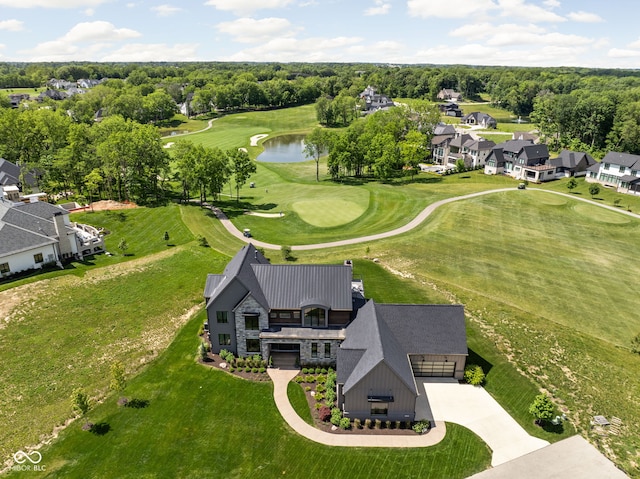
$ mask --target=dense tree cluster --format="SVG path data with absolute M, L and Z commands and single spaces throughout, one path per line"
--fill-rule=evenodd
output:
M 354 176 L 372 175 L 381 179 L 387 179 L 405 174 L 413 174 L 419 162 L 426 158 L 434 127 L 439 120 L 439 111 L 433 106 L 425 102 L 417 103 L 411 107 L 402 106 L 376 112 L 367 116 L 365 120 L 352 123 L 349 127 L 340 132 L 331 132 L 327 142 L 329 146 L 328 167 L 332 178 L 337 179 L 345 175 Z

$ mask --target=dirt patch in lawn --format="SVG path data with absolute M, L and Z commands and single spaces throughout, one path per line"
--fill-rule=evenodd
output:
M 138 207 L 135 203 L 129 202 L 119 202 L 111 200 L 100 200 L 102 201 L 93 202 L 89 208 L 86 209 L 95 211 L 116 210 L 137 208 Z

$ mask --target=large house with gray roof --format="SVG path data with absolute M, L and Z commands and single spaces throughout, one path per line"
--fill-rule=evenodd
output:
M 525 180 L 538 183 L 555 179 L 556 175 L 556 167 L 549 163 L 549 154 L 547 146 L 543 144 L 535 144 L 529 140 L 509 140 L 495 146 L 486 158 L 486 164 L 484 170 L 485 174 L 503 174 L 511 176 L 517 179 Z
M 600 163 L 595 163 L 588 168 L 588 173 L 585 179 L 588 182 L 596 182 L 608 186 L 614 187 L 621 193 L 640 195 L 640 155 L 636 155 L 611 151 L 604 157 Z
M 378 304 L 365 300 L 362 280 L 354 279 L 351 265 L 272 265 L 252 244 L 243 247 L 226 266 L 222 274 L 207 275 L 204 294 L 207 312 L 207 325 L 212 352 L 219 353 L 223 348 L 241 357 L 258 354 L 264 359 L 270 358 L 275 367 L 302 365 L 336 365 L 338 378 L 338 403 L 348 417 L 375 417 L 393 420 L 413 420 L 418 396 L 424 395 L 415 379 L 428 376 L 462 378 L 467 354 L 465 325 L 463 307 L 458 305 L 412 305 Z
M 0 278 L 31 269 L 38 269 L 47 264 L 62 264 L 71 260 L 81 258 L 86 255 L 104 252 L 104 243 L 102 235 L 94 228 L 88 225 L 73 223 L 69 220 L 69 212 L 58 206 L 35 200 L 29 203 L 13 201 L 5 198 L 0 186 Z

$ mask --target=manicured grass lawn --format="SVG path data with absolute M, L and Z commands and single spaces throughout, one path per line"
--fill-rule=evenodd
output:
M 184 138 L 195 143 L 210 147 L 216 147 L 226 150 L 226 149 L 243 147 L 248 149 L 254 159 L 263 147 L 250 147 L 250 137 L 259 134 L 267 134 L 271 136 L 286 133 L 306 132 L 318 125 L 314 105 L 306 105 L 300 107 L 277 110 L 250 112 L 225 116 L 215 120 L 212 128 L 204 132 L 191 135 Z
M 287 395 L 292 406 L 299 416 L 309 424 L 314 425 L 314 422 L 305 393 L 302 386 L 294 382 L 290 382 L 287 387 Z
M 42 450 L 47 477 L 83 478 L 116 476 L 121 478 L 154 477 L 245 477 L 270 478 L 283 476 L 297 478 L 315 477 L 392 478 L 464 478 L 489 466 L 490 454 L 486 446 L 471 432 L 455 425 L 447 425 L 447 436 L 443 442 L 433 447 L 421 449 L 343 448 L 322 446 L 300 437 L 286 426 L 275 407 L 271 383 L 252 383 L 197 364 L 194 359 L 197 342 L 196 332 L 205 316 L 199 315 L 184 328 L 170 347 L 159 359 L 131 382 L 123 394 L 129 397 L 148 401 L 148 406 L 140 409 L 118 408 L 115 397 L 111 396 L 87 416 L 90 421 L 108 425 L 106 434 L 98 435 L 81 430 L 82 421 L 74 422 L 53 445 Z

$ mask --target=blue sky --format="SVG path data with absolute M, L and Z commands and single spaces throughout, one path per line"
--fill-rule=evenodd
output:
M 637 2 L 629 0 L 452 0 L 70 0 L 0 0 L 0 61 L 249 61 L 414 63 L 543 66 L 574 66 L 616 68 L 637 68 L 640 64 L 640 31 L 636 27 Z

